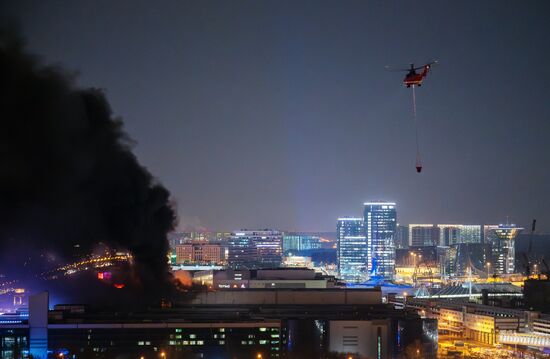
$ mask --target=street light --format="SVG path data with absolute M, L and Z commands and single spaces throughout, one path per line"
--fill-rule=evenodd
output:
M 166 356 L 166 354 L 163 350 L 160 354 L 162 358 L 165 358 Z
M 409 252 L 409 253 L 413 258 L 413 267 L 416 267 L 416 255 L 418 255 L 414 252 Z
M 262 359 L 263 357 L 261 353 L 258 353 L 257 356 L 258 359 Z

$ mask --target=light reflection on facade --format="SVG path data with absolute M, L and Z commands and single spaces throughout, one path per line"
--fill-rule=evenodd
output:
M 387 280 L 393 280 L 395 269 L 395 236 L 397 220 L 396 211 L 396 204 L 393 202 L 381 202 L 368 202 L 364 203 L 364 217 L 366 234 L 369 251 L 368 256 L 368 269 L 370 274 L 382 277 Z

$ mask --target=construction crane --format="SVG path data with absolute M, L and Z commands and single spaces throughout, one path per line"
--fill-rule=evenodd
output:
M 524 263 L 526 275 L 528 278 L 531 274 L 531 263 L 532 241 L 533 237 L 536 227 L 536 219 L 533 219 L 532 224 L 531 230 L 528 243 L 528 248 L 526 254 L 524 251 L 522 254 L 524 261 Z
M 546 277 L 547 280 L 550 279 L 550 269 L 546 261 L 543 256 L 542 261 L 543 266 L 544 264 L 545 270 L 543 273 Z M 539 280 L 540 278 L 540 272 L 539 274 Z

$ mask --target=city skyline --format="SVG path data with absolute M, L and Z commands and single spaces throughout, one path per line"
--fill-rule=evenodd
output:
M 550 162 L 545 135 L 550 129 L 547 85 L 550 79 L 545 60 L 550 54 L 550 46 L 544 37 L 549 26 L 544 15 L 550 11 L 548 2 L 532 2 L 519 6 L 498 1 L 475 3 L 476 16 L 471 16 L 473 2 L 445 4 L 427 1 L 418 4 L 348 3 L 337 6 L 322 2 L 284 2 L 262 6 L 248 2 L 203 4 L 169 2 L 152 5 L 120 2 L 117 7 L 98 4 L 4 2 L 1 14 L 18 23 L 30 51 L 38 55 L 45 64 L 59 64 L 80 74 L 76 83 L 106 89 L 115 114 L 120 115 L 130 136 L 136 141 L 136 156 L 171 192 L 178 209 L 181 227 L 221 229 L 274 227 L 308 231 L 333 231 L 333 221 L 358 199 L 383 198 L 400 203 L 400 220 L 410 223 L 444 223 L 452 219 L 460 223 L 498 223 L 508 216 L 524 227 L 534 218 L 549 217 L 550 171 L 541 164 Z M 386 65 L 397 66 L 423 62 L 433 58 L 440 60 L 417 93 L 420 147 L 425 167 L 420 175 L 414 172 L 415 150 L 410 91 L 401 85 L 401 75 L 384 70 Z M 542 221 L 539 230 L 549 232 L 550 222 Z
M 550 82 L 549 1 L 487 0 L 401 2 L 310 0 L 271 0 L 55 1 L 22 0 L 0 3 L 0 244 L 0 358 L 5 359 L 205 358 L 324 359 L 550 358 L 550 195 Z

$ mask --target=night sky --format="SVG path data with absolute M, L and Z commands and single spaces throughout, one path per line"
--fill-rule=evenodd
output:
M 264 1 L 246 1 L 17 1 L 1 3 L 0 14 L 17 22 L 30 50 L 40 56 L 45 63 L 56 63 L 79 73 L 77 84 L 104 88 L 115 113 L 124 119 L 127 131 L 136 142 L 135 152 L 142 163 L 171 191 L 177 204 L 181 226 L 222 230 L 267 227 L 288 230 L 334 231 L 337 216 L 361 214 L 364 200 L 383 199 L 397 201 L 399 223 L 490 223 L 511 220 L 527 227 L 534 217 L 541 232 L 550 230 L 550 2 L 546 1 Z M 417 93 L 420 146 L 425 170 L 419 175 L 415 170 L 415 144 L 411 91 L 401 85 L 403 74 L 384 70 L 386 65 L 407 67 L 410 62 L 420 63 L 434 59 L 440 60 Z

